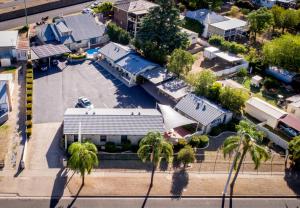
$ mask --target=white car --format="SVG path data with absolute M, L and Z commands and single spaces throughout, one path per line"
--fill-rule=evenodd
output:
M 83 15 L 84 14 L 88 14 L 92 15 L 93 14 L 93 10 L 89 8 L 86 8 L 82 10 Z
M 93 105 L 88 98 L 84 97 L 79 97 L 78 100 L 77 106 L 84 108 L 86 108 L 93 109 L 94 107 Z

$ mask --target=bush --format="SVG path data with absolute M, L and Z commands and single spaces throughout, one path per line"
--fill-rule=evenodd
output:
M 25 122 L 26 126 L 32 126 L 32 120 L 28 120 Z
M 69 58 L 74 59 L 72 60 L 76 60 L 85 59 L 86 58 L 86 54 L 69 54 Z
M 27 90 L 26 92 L 27 96 L 30 95 L 32 95 L 32 90 Z
M 248 70 L 245 68 L 241 68 L 238 73 L 237 75 L 240 77 L 246 77 L 248 73 Z
M 28 70 L 30 67 L 30 70 L 33 66 L 32 65 L 32 61 L 28 61 L 26 66 Z
M 177 4 L 178 8 L 180 11 L 180 12 L 184 12 L 186 8 L 185 5 L 180 2 L 180 3 Z
M 280 84 L 277 80 L 270 78 L 266 78 L 263 83 L 263 86 L 266 87 L 264 88 L 268 90 L 273 88 L 277 88 Z
M 237 16 L 239 12 L 239 8 L 236 6 L 232 6 L 229 13 L 231 16 L 236 17 Z
M 204 27 L 199 21 L 186 17 L 185 17 L 182 24 L 182 27 L 195 32 L 199 34 L 200 36 L 203 33 Z
M 231 41 L 227 41 L 222 37 L 218 35 L 212 35 L 208 41 L 211 45 L 218 47 L 222 50 L 232 52 L 230 53 L 239 54 L 245 53 L 247 52 L 247 48 L 244 45 L 236 43 L 237 42 Z
M 32 111 L 31 110 L 27 110 L 26 113 L 27 117 L 29 114 L 31 116 L 32 115 Z
M 178 139 L 178 141 L 176 145 L 174 145 L 174 150 L 177 151 L 178 151 L 187 145 L 187 143 L 186 139 L 182 138 Z
M 32 128 L 26 128 L 26 131 L 27 137 L 30 137 L 32 133 Z
M 251 11 L 255 9 L 255 6 L 248 0 L 239 0 L 234 4 L 240 8 L 242 8 L 247 9 Z
M 104 2 L 102 3 L 93 9 L 93 10 L 96 14 L 101 13 L 105 13 L 113 11 L 113 6 L 111 2 Z
M 218 35 L 212 35 L 209 39 L 208 41 L 210 45 L 212 45 L 218 47 L 222 46 L 224 41 L 224 38 Z
M 198 147 L 200 143 L 200 139 L 199 136 L 192 136 L 191 141 L 190 139 L 189 144 L 193 147 Z
M 200 143 L 198 147 L 201 148 L 202 148 L 206 147 L 209 141 L 209 139 L 207 135 L 203 135 L 199 136 Z
M 125 151 L 126 151 L 130 150 L 132 145 L 131 146 L 131 141 L 129 140 L 127 140 L 123 142 L 122 145 L 122 150 Z
M 26 108 L 31 110 L 32 108 L 32 103 L 27 103 L 26 106 Z
M 129 44 L 130 40 L 130 34 L 126 31 L 120 27 L 113 23 L 109 23 L 107 26 L 107 33 L 111 41 L 126 45 Z
M 240 10 L 243 15 L 248 15 L 250 12 L 250 10 L 245 8 L 243 8 L 241 9 Z
M 28 96 L 26 99 L 27 103 L 32 103 L 32 96 Z
M 117 150 L 116 146 L 114 142 L 107 142 L 105 145 L 105 151 L 110 152 L 112 153 L 117 151 Z

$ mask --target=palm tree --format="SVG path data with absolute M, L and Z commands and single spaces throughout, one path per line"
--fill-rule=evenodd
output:
M 289 146 L 290 158 L 294 167 L 295 167 L 299 166 L 300 156 L 300 136 L 298 136 L 294 137 L 289 143 Z
M 98 165 L 97 148 L 93 143 L 89 142 L 79 143 L 81 142 L 74 142 L 76 143 L 72 143 L 68 149 L 68 151 L 71 156 L 68 161 L 68 167 L 76 172 L 80 172 L 82 179 L 82 186 L 84 185 L 85 181 L 85 173 L 90 174 L 92 169 Z
M 139 148 L 137 153 L 139 158 L 144 162 L 149 161 L 152 163 L 152 171 L 150 187 L 154 186 L 153 185 L 153 179 L 155 170 L 161 159 L 161 158 L 165 158 L 167 162 L 171 163 L 173 156 L 173 148 L 171 144 L 165 141 L 160 132 L 149 132 L 141 141 L 139 145 Z
M 236 171 L 233 179 L 230 185 L 231 189 L 231 196 L 233 192 L 233 188 L 237 178 L 244 159 L 247 153 L 249 153 L 255 165 L 255 169 L 258 169 L 262 161 L 269 160 L 270 156 L 268 149 L 261 145 L 264 136 L 263 132 L 257 130 L 255 126 L 246 120 L 242 120 L 236 127 L 238 134 L 237 136 L 230 136 L 224 141 L 223 148 L 224 158 L 228 155 L 230 156 L 236 152 L 235 160 L 234 158 L 233 164 Z
M 183 163 L 184 167 L 184 170 L 189 163 L 193 163 L 194 162 L 196 158 L 195 157 L 195 152 L 193 148 L 189 145 L 187 145 L 179 151 L 177 157 L 177 159 Z

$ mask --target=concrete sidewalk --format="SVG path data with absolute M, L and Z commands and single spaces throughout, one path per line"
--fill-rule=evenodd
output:
M 148 193 L 151 174 L 150 172 L 144 173 L 103 172 L 94 172 L 90 175 L 86 176 L 86 182 L 84 187 L 80 191 L 81 181 L 80 176 L 70 171 L 69 172 L 60 170 L 55 177 L 49 175 L 45 176 L 40 176 L 36 175 L 33 177 L 20 175 L 18 178 L 5 177 L 5 176 L 0 177 L 0 195 L 4 196 L 8 194 L 26 197 L 32 196 L 49 197 L 75 196 L 79 193 L 79 196 L 144 196 Z M 203 174 L 189 173 L 182 171 L 171 173 L 155 173 L 154 180 L 154 185 L 149 194 L 151 196 L 166 196 L 170 197 L 189 196 L 221 196 L 227 176 L 226 174 Z M 255 196 L 260 197 L 264 196 L 283 197 L 296 196 L 300 194 L 300 181 L 293 176 L 287 177 L 282 176 L 258 175 L 250 175 L 244 174 L 239 176 L 235 188 L 234 196 Z

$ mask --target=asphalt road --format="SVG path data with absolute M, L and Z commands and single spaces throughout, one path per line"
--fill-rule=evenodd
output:
M 82 11 L 82 9 L 83 9 L 90 4 L 92 3 L 90 2 L 86 3 L 84 3 L 71 6 L 49 11 L 37 14 L 28 16 L 28 22 L 30 23 L 34 23 L 40 21 L 42 17 L 48 16 L 51 18 L 52 18 L 59 15 L 66 15 Z M 25 25 L 25 21 L 26 21 L 25 17 L 21 17 L 23 18 L 19 18 L 6 21 L 2 22 L 0 22 L 0 30 L 6 30 L 11 29 Z
M 0 198 L 0 207 L 11 208 L 16 208 L 20 207 L 25 208 L 32 208 L 39 207 L 37 208 L 52 207 L 58 207 L 62 208 L 67 207 L 81 208 L 79 207 L 98 208 L 103 208 L 101 207 L 110 208 L 144 208 L 166 208 L 170 207 L 175 208 L 192 208 L 196 207 L 199 208 L 203 207 L 208 208 L 222 208 L 222 203 L 220 198 L 184 198 L 180 199 L 160 198 L 148 198 L 144 206 L 143 206 L 145 199 L 143 198 L 78 198 L 75 200 L 69 197 L 60 199 L 59 201 L 52 202 L 50 207 L 50 202 L 49 198 L 13 198 Z M 260 198 L 256 199 L 250 198 L 239 198 L 233 200 L 233 207 L 254 208 L 296 208 L 300 206 L 300 200 L 293 198 Z M 225 207 L 229 207 L 226 202 Z

